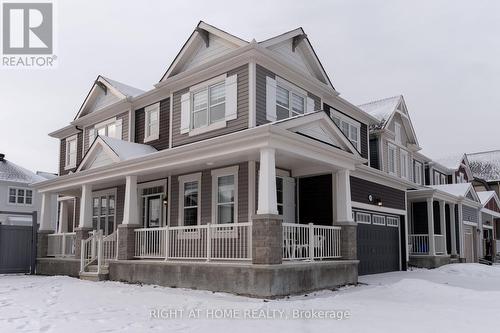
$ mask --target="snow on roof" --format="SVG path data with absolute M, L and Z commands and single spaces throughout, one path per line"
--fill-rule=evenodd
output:
M 0 161 L 0 181 L 15 182 L 20 183 L 31 184 L 36 182 L 46 180 L 42 177 L 37 175 L 31 171 L 24 168 L 9 161 L 4 159 L 4 160 Z
M 482 179 L 489 182 L 494 181 L 500 181 L 500 150 L 495 150 L 491 151 L 483 152 L 467 154 L 467 158 L 474 177 Z
M 395 110 L 399 103 L 402 97 L 403 96 L 399 95 L 363 104 L 357 106 L 361 109 L 372 116 L 379 120 L 380 124 L 379 123 L 379 128 L 384 127 L 385 123 L 390 117 Z
M 112 138 L 105 136 L 99 136 L 117 155 L 122 161 L 131 159 L 153 153 L 158 151 L 154 147 L 144 144 L 140 144 Z
M 454 170 L 459 168 L 462 160 L 464 156 L 464 154 L 456 154 L 452 155 L 448 155 L 450 156 L 434 159 L 434 161 L 446 167 L 447 168 L 452 169 Z
M 457 183 L 455 184 L 431 185 L 429 187 L 458 197 L 459 196 L 465 197 L 467 193 L 472 185 L 469 183 Z
M 53 173 L 40 171 L 37 171 L 36 174 L 41 177 L 45 178 L 46 180 L 53 179 L 58 177 L 58 175 Z
M 142 90 L 114 80 L 108 78 L 103 76 L 100 76 L 105 80 L 111 85 L 126 96 L 129 97 L 135 97 L 144 93 L 144 91 Z
M 477 194 L 479 198 L 481 203 L 484 205 L 488 202 L 495 193 L 495 191 L 480 191 L 482 192 L 477 192 Z

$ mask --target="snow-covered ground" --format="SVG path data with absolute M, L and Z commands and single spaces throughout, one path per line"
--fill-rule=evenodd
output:
M 420 270 L 373 275 L 359 278 L 364 285 L 344 288 L 338 291 L 324 291 L 284 299 L 267 301 L 218 293 L 148 286 L 130 285 L 114 282 L 89 282 L 66 277 L 12 276 L 0 276 L 0 332 L 155 332 L 230 332 L 233 328 L 237 333 L 250 332 L 287 332 L 449 332 L 498 331 L 500 326 L 500 266 L 489 267 L 477 264 L 455 264 L 432 270 Z M 299 312 L 303 316 L 310 315 L 312 310 L 325 315 L 343 315 L 348 319 L 293 319 Z M 216 319 L 223 315 L 221 310 L 225 310 L 226 319 Z

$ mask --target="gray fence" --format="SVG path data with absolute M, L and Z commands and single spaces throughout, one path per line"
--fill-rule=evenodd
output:
M 0 214 L 4 214 L 20 216 L 32 216 L 32 226 L 0 225 L 0 273 L 28 273 L 35 274 L 37 242 L 37 231 L 38 227 L 37 220 L 37 212 L 27 213 L 8 211 L 0 211 Z

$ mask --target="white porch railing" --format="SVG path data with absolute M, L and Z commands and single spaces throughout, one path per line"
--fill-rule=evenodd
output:
M 106 263 L 109 260 L 113 259 L 117 259 L 117 231 L 116 231 L 111 234 L 107 236 L 102 238 L 102 247 L 103 259 Z
M 445 241 L 444 235 L 434 235 L 435 243 L 435 250 L 436 254 L 446 254 Z
M 143 228 L 135 230 L 135 258 L 152 258 L 195 260 L 252 260 L 251 247 L 251 223 L 236 223 L 234 224 L 211 224 L 192 226 L 164 227 L 160 228 Z
M 409 250 L 411 254 L 428 254 L 429 250 L 429 238 L 427 234 L 410 234 L 409 237 Z
M 59 257 L 74 256 L 75 252 L 75 233 L 60 233 L 56 234 L 48 234 L 48 241 L 47 256 Z
M 500 253 L 500 240 L 496 240 L 496 253 Z
M 326 259 L 341 258 L 341 228 L 337 226 L 329 226 L 315 225 L 311 223 L 307 225 L 303 224 L 283 223 L 283 260 L 303 260 Z

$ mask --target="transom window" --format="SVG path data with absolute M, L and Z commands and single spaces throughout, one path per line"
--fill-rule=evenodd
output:
M 66 139 L 66 141 L 65 164 L 66 168 L 72 168 L 76 166 L 77 154 L 77 137 L 76 135 L 74 136 Z
M 159 121 L 160 107 L 159 103 L 152 105 L 145 108 L 145 131 L 144 142 L 155 140 L 159 139 Z
M 224 81 L 209 86 L 192 94 L 192 119 L 191 123 L 193 129 L 207 126 L 225 119 L 225 85 Z
M 364 224 L 371 224 L 371 215 L 367 213 L 360 212 L 356 212 L 356 222 Z
M 216 204 L 217 218 L 217 224 L 235 223 L 235 179 L 234 175 L 227 175 L 223 176 L 217 177 L 217 200 Z
M 359 151 L 360 149 L 360 124 L 352 120 L 347 117 L 336 111 L 331 111 L 330 115 L 332 119 L 337 125 L 343 133 Z
M 277 120 L 285 119 L 291 117 L 302 114 L 304 114 L 306 106 L 306 96 L 304 95 L 286 88 L 279 85 L 277 85 L 276 90 L 276 100 L 277 108 L 276 110 Z
M 373 215 L 373 219 L 372 220 L 374 225 L 384 225 L 386 224 L 386 220 L 385 216 L 377 215 Z
M 33 202 L 33 194 L 32 190 L 28 189 L 18 188 L 9 188 L 9 203 L 12 204 L 31 205 Z
M 388 170 L 390 174 L 396 174 L 396 148 L 394 145 L 390 144 L 388 146 Z
M 388 216 L 386 220 L 387 222 L 387 226 L 394 227 L 398 227 L 399 225 L 399 218 L 397 217 Z

